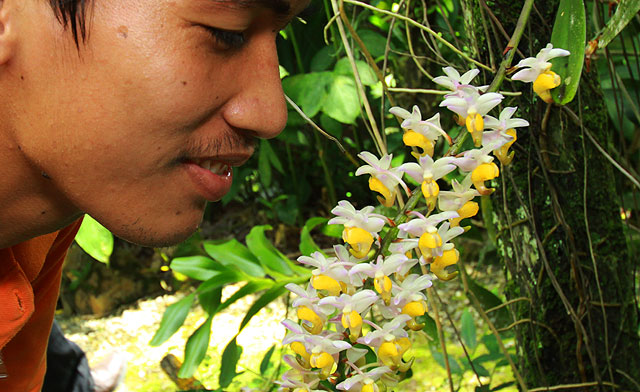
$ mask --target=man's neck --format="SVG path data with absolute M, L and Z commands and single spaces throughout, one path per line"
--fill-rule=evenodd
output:
M 0 130 L 0 249 L 5 248 L 41 235 L 55 231 L 71 223 L 82 214 L 71 206 L 71 203 L 59 194 L 52 179 L 33 165 L 26 159 L 19 146 Z

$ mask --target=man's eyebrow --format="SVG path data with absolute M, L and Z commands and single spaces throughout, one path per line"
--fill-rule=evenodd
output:
M 271 10 L 279 16 L 283 18 L 290 17 L 291 7 L 290 3 L 286 0 L 215 0 L 216 2 L 221 3 L 226 3 L 231 6 L 236 6 L 240 8 L 247 8 L 258 7 L 256 6 L 267 8 Z

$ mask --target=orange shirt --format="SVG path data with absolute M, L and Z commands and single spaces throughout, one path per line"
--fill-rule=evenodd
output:
M 80 225 L 79 220 L 59 231 L 32 239 L 9 248 L 0 249 L 0 352 L 6 368 L 7 378 L 0 378 L 0 392 L 40 392 L 46 368 L 46 348 L 59 293 L 63 261 L 67 250 L 71 244 Z

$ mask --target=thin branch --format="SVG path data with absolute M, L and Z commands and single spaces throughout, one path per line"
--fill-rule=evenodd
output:
M 384 14 L 403 20 L 423 30 L 432 35 L 455 53 L 457 54 L 466 60 L 482 68 L 491 72 L 494 72 L 494 70 L 478 61 L 470 57 L 443 38 L 436 32 L 429 28 L 417 22 L 412 19 L 396 13 L 378 8 L 357 0 L 344 0 L 344 2 L 356 5 Z

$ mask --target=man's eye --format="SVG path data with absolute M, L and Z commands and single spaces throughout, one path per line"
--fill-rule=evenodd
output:
M 208 26 L 203 26 L 210 35 L 215 39 L 217 43 L 223 46 L 227 49 L 236 49 L 242 47 L 245 42 L 245 37 L 244 33 L 232 31 L 224 30 Z

